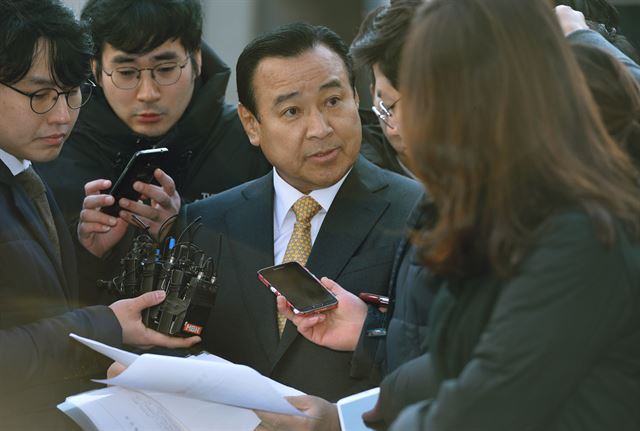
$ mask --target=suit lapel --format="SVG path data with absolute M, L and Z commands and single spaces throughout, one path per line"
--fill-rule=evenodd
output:
M 345 266 L 358 249 L 389 205 L 388 201 L 378 196 L 376 192 L 387 186 L 387 182 L 371 164 L 360 157 L 336 196 L 314 243 L 307 265 L 311 272 L 320 278 L 326 276 L 334 280 L 338 278 Z M 287 322 L 282 338 L 278 346 L 276 360 L 280 359 L 299 334 L 291 322 Z
M 231 243 L 232 262 L 236 262 L 237 267 L 232 269 L 236 275 L 244 303 L 252 320 L 260 342 L 270 361 L 273 362 L 279 341 L 277 331 L 275 298 L 272 292 L 257 279 L 257 270 L 274 264 L 273 245 L 273 177 L 271 172 L 250 185 L 243 192 L 246 201 L 229 211 L 225 217 L 225 221 Z
M 47 255 L 51 264 L 55 269 L 59 279 L 60 284 L 63 288 L 65 296 L 69 300 L 66 288 L 66 279 L 62 268 L 58 263 L 48 236 L 47 230 L 35 206 L 22 188 L 17 182 L 6 166 L 0 162 L 0 168 L 1 172 L 0 179 L 8 184 L 11 189 L 15 206 L 22 215 L 24 220 L 24 226 L 28 229 L 32 236 L 40 245 Z M 57 219 L 56 226 L 59 233 L 61 228 Z M 53 198 L 49 192 L 47 197 L 51 203 Z M 52 212 L 54 211 L 52 206 Z

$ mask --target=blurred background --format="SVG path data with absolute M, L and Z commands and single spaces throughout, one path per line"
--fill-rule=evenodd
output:
M 349 45 L 355 35 L 362 19 L 368 11 L 382 4 L 388 4 L 387 0 L 202 0 L 205 15 L 204 38 L 207 43 L 212 46 L 225 62 L 234 70 L 235 62 L 245 45 L 257 35 L 285 23 L 296 21 L 306 21 L 310 23 L 326 25 L 338 33 Z M 611 0 L 620 13 L 622 33 L 627 36 L 636 47 L 640 48 L 640 0 Z M 369 95 L 367 77 L 360 73 L 358 81 L 358 88 L 362 101 L 360 106 L 368 106 L 370 99 Z M 233 104 L 237 103 L 237 96 L 235 88 L 235 73 L 233 73 L 227 91 L 227 101 Z M 64 0 L 78 15 L 86 0 Z

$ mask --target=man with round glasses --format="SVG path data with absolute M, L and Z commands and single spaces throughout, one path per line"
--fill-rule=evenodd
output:
M 0 82 L 3 85 L 25 96 L 29 97 L 31 109 L 37 114 L 45 114 L 55 107 L 59 97 L 64 94 L 66 103 L 70 109 L 78 109 L 86 103 L 90 98 L 94 85 L 90 80 L 67 91 L 59 91 L 54 88 L 42 88 L 33 92 L 26 92 L 4 82 Z
M 70 395 L 90 388 L 90 376 L 106 372 L 106 365 L 69 336 L 71 332 L 115 345 L 187 347 L 198 341 L 197 337 L 189 339 L 172 338 L 145 328 L 141 321 L 141 310 L 162 301 L 163 296 L 153 293 L 103 306 L 76 309 L 78 296 L 77 265 L 72 239 L 51 193 L 30 162 L 49 162 L 57 157 L 76 122 L 80 109 L 89 100 L 93 86 L 87 79 L 90 74 L 91 43 L 71 12 L 56 0 L 2 0 L 0 6 L 0 321 L 0 428 L 12 430 L 69 430 L 75 427 L 55 406 Z
M 234 107 L 224 104 L 224 95 L 230 73 L 229 69 L 202 40 L 202 13 L 200 0 L 88 0 L 80 17 L 88 27 L 95 46 L 92 62 L 93 75 L 97 86 L 91 99 L 84 107 L 77 126 L 56 163 L 42 166 L 43 175 L 51 185 L 67 221 L 73 228 L 81 212 L 85 196 L 107 192 L 135 151 L 156 147 L 168 147 L 170 158 L 163 171 L 174 180 L 175 189 L 164 187 L 154 189 L 165 193 L 166 200 L 148 205 L 130 201 L 118 202 L 124 210 L 112 226 L 117 230 L 130 213 L 136 213 L 154 232 L 183 203 L 202 199 L 262 175 L 270 170 L 270 166 L 259 149 L 249 144 Z M 96 303 L 95 279 L 110 279 L 116 274 L 121 256 L 130 243 L 125 238 L 103 263 L 98 264 L 91 255 L 81 256 L 88 270 L 82 293 L 88 303 Z M 110 205 L 114 202 L 106 197 L 96 205 Z M 91 249 L 95 256 L 103 255 L 104 249 Z M 157 170 L 156 180 L 160 181 L 164 174 Z M 155 186 L 138 184 L 144 189 Z M 98 178 L 110 181 L 93 181 Z

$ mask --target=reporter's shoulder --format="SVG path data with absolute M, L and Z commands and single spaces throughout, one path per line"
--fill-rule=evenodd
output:
M 538 230 L 538 238 L 542 245 L 550 247 L 558 247 L 571 248 L 585 252 L 591 251 L 608 253 L 615 249 L 636 255 L 640 252 L 640 241 L 631 234 L 625 226 L 623 222 L 610 215 L 593 216 L 582 210 L 575 209 L 557 213 L 550 217 Z M 611 241 L 607 241 L 607 237 L 611 237 Z
M 380 170 L 385 177 L 389 185 L 388 192 L 389 196 L 395 201 L 401 200 L 406 201 L 411 204 L 412 207 L 416 205 L 420 197 L 424 196 L 426 192 L 421 183 L 413 179 L 389 170 L 375 166 Z

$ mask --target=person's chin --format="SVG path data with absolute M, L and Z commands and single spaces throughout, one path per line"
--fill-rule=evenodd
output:
M 62 145 L 54 147 L 50 147 L 42 150 L 36 151 L 26 155 L 24 158 L 33 162 L 43 163 L 51 161 L 56 159 L 59 155 L 62 149 Z
M 166 134 L 171 127 L 163 122 L 151 124 L 136 124 L 131 127 L 134 133 L 140 135 L 145 136 L 150 138 L 154 138 L 162 136 Z

